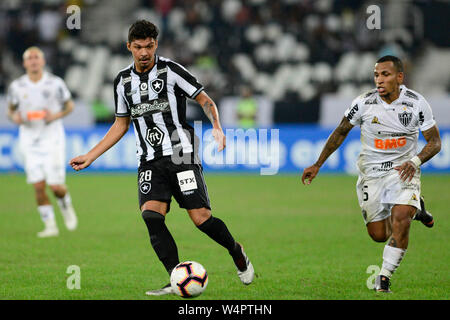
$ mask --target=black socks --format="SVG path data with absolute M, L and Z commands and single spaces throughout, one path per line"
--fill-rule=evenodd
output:
M 179 263 L 178 251 L 174 240 L 171 234 L 165 224 L 165 217 L 156 211 L 146 210 L 141 213 L 148 229 L 151 244 L 157 255 L 169 274 L 170 275 L 174 267 Z M 216 242 L 228 250 L 239 269 L 246 268 L 245 260 L 243 256 L 241 247 L 234 239 L 223 221 L 218 218 L 212 216 L 198 227 L 198 228 Z
M 165 224 L 165 217 L 159 213 L 154 211 L 148 210 L 142 211 L 142 216 L 145 222 L 148 229 L 151 244 L 155 251 L 158 257 L 163 264 L 170 276 L 172 270 L 179 262 L 177 247 L 173 238 L 171 234 L 167 228 Z
M 219 244 L 227 249 L 232 257 L 241 256 L 241 247 L 237 244 L 223 221 L 218 218 L 211 216 L 210 218 L 200 225 L 198 227 L 201 231 L 208 235 L 208 236 Z

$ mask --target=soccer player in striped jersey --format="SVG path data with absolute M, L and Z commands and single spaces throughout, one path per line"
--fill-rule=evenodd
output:
M 426 226 L 431 228 L 434 224 L 433 216 L 426 211 L 420 187 L 420 165 L 429 160 L 440 151 L 441 143 L 439 132 L 430 107 L 423 96 L 403 85 L 404 74 L 401 60 L 393 56 L 384 56 L 376 62 L 374 72 L 375 89 L 357 97 L 346 111 L 341 122 L 328 139 L 316 163 L 304 170 L 302 178 L 303 183 L 310 184 L 327 158 L 340 146 L 353 126 L 357 125 L 361 126 L 361 137 L 362 149 L 358 160 L 359 178 L 356 186 L 358 199 L 369 235 L 375 242 L 384 242 L 389 240 L 384 249 L 382 269 L 376 280 L 374 289 L 381 292 L 390 292 L 390 278 L 400 264 L 408 245 L 410 224 L 411 220 L 419 220 Z M 417 154 L 419 129 L 427 142 L 423 149 Z
M 70 93 L 62 79 L 44 70 L 45 66 L 45 57 L 41 49 L 37 47 L 30 47 L 23 53 L 23 65 L 27 73 L 13 81 L 9 88 L 7 98 L 8 106 L 8 118 L 19 126 L 19 135 L 20 149 L 24 159 L 24 167 L 28 183 L 33 185 L 39 212 L 45 226 L 44 230 L 38 233 L 38 237 L 50 237 L 59 235 L 59 230 L 56 223 L 53 209 L 46 191 L 47 184 L 57 199 L 66 227 L 71 231 L 76 229 L 78 222 L 72 203 L 70 195 L 65 184 L 65 136 L 62 119 L 72 111 L 74 106 Z
M 213 125 L 213 136 L 218 145 L 218 151 L 222 151 L 227 144 L 219 119 L 217 107 L 194 76 L 180 64 L 156 54 L 158 30 L 154 24 L 143 19 L 134 23 L 129 30 L 127 46 L 133 57 L 133 63 L 119 72 L 114 82 L 115 112 L 116 120 L 104 138 L 86 154 L 72 159 L 69 164 L 77 171 L 85 168 L 122 138 L 132 121 L 137 144 L 137 155 L 139 163 L 138 176 L 138 191 L 140 208 L 149 233 L 151 245 L 169 274 L 179 262 L 178 250 L 174 240 L 165 223 L 165 216 L 169 212 L 172 195 L 181 208 L 185 208 L 194 224 L 211 238 L 227 249 L 235 264 L 240 281 L 247 285 L 253 281 L 254 269 L 240 244 L 236 242 L 223 221 L 212 215 L 208 193 L 203 176 L 202 167 L 197 155 L 198 139 L 194 133 L 194 129 L 186 122 L 186 98 L 195 99 L 201 106 Z M 169 284 L 159 290 L 147 291 L 147 295 L 160 295 L 173 293 Z

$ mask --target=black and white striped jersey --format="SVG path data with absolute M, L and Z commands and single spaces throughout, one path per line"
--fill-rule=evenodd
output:
M 134 63 L 119 72 L 114 82 L 115 112 L 116 117 L 131 117 L 136 138 L 137 152 L 139 163 L 156 159 L 174 154 L 184 154 L 193 153 L 195 136 L 193 127 L 186 122 L 186 97 L 194 99 L 204 88 L 192 74 L 179 64 L 161 56 L 155 55 L 155 66 L 150 70 L 140 74 L 135 68 Z

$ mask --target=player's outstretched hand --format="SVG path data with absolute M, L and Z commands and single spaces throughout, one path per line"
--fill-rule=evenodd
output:
M 394 167 L 394 169 L 398 171 L 400 176 L 400 179 L 403 181 L 409 180 L 407 181 L 410 182 L 414 176 L 415 173 L 417 169 L 416 165 L 411 161 L 407 161 L 405 162 L 399 166 Z
M 89 166 L 93 161 L 86 155 L 81 155 L 70 160 L 69 163 L 74 170 L 78 171 L 83 169 Z
M 320 168 L 316 165 L 313 165 L 309 167 L 305 169 L 304 169 L 302 177 L 302 182 L 305 186 L 305 180 L 307 180 L 306 183 L 307 185 L 311 184 L 312 180 L 315 178 L 318 173 Z
M 224 134 L 222 129 L 213 128 L 212 134 L 214 138 L 218 145 L 218 152 L 221 152 L 226 146 L 226 137 Z

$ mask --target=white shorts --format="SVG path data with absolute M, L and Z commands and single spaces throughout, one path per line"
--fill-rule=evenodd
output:
M 420 209 L 420 194 L 421 190 L 420 177 L 420 168 L 410 182 L 401 181 L 400 176 L 398 171 L 392 170 L 385 176 L 377 178 L 370 178 L 360 175 L 356 185 L 357 194 L 359 203 L 365 223 L 380 221 L 390 217 L 392 207 L 397 204 L 410 205 Z
M 64 148 L 58 147 L 45 152 L 43 152 L 36 150 L 28 150 L 24 152 L 24 168 L 27 178 L 27 183 L 32 184 L 45 180 L 48 185 L 60 185 L 65 183 L 65 152 Z

